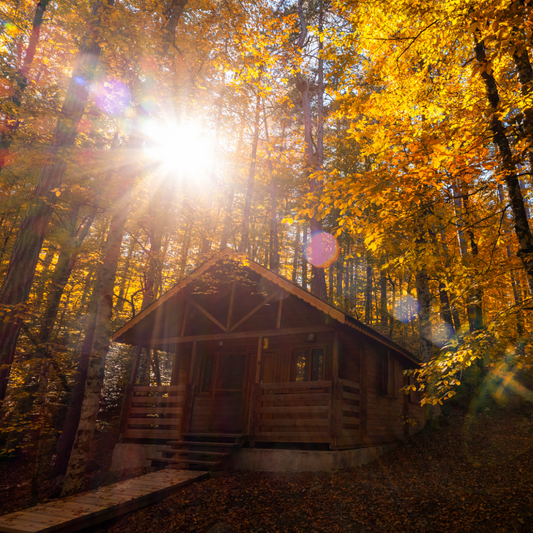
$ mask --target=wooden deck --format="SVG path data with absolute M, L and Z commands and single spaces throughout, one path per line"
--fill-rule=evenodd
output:
M 9 533 L 32 533 L 59 532 L 68 533 L 80 530 L 156 502 L 177 489 L 209 475 L 205 472 L 176 470 L 169 469 L 152 473 L 91 491 L 54 501 L 0 517 L 0 532 Z

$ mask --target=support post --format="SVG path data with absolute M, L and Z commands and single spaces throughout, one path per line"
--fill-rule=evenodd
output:
M 337 438 L 342 436 L 342 384 L 338 378 L 332 378 L 331 395 L 331 409 L 330 413 L 331 435 L 332 440 L 330 444 L 330 450 L 336 450 L 336 442 Z
M 256 363 L 256 367 L 254 383 L 259 383 L 260 381 L 261 361 L 262 357 L 262 353 L 263 337 L 261 336 L 258 341 L 258 346 Z
M 189 384 L 193 384 L 194 380 L 194 374 L 197 363 L 196 358 L 197 360 L 197 341 L 194 341 L 192 345 L 192 350 L 190 367 L 189 371 L 188 382 Z
M 333 354 L 332 371 L 332 375 L 333 379 L 339 378 L 339 331 L 335 330 L 334 334 L 333 343 Z
M 282 308 L 284 296 L 284 292 L 280 292 L 279 297 L 278 308 L 276 329 L 280 329 L 281 328 Z
M 360 347 L 360 421 L 360 430 L 363 443 L 367 442 L 367 370 L 367 356 L 363 346 Z
M 261 415 L 259 411 L 261 404 L 260 397 L 262 393 L 262 387 L 257 383 L 252 385 L 251 407 L 250 411 L 251 415 L 249 421 L 249 426 L 248 430 L 249 438 L 249 443 L 250 447 L 254 447 L 255 443 L 254 436 L 258 430 L 260 417 Z

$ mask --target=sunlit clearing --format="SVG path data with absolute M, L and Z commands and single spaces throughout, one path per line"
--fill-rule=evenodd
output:
M 160 165 L 161 171 L 178 179 L 185 178 L 197 181 L 206 181 L 212 169 L 215 148 L 212 140 L 203 132 L 198 124 L 190 122 L 179 125 L 175 123 L 165 123 L 150 121 L 143 128 L 147 141 L 146 153 L 149 158 Z

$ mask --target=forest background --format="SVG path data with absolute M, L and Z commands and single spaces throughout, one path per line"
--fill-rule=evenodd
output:
M 63 494 L 77 490 L 95 425 L 109 423 L 117 416 L 132 354 L 129 348 L 109 345 L 110 334 L 219 250 L 228 246 L 360 319 L 416 353 L 424 363 L 411 386 L 422 390 L 424 403 L 439 404 L 457 394 L 488 393 L 501 400 L 507 387 L 531 400 L 519 378 L 530 370 L 533 251 L 529 204 L 533 166 L 533 71 L 530 60 L 533 27 L 532 6 L 528 0 L 360 1 L 309 1 L 158 0 L 77 2 L 9 0 L 0 4 L 0 280 L 0 385 L 2 454 L 11 455 L 27 445 L 37 446 L 35 481 L 43 462 L 56 454 L 55 475 L 67 473 Z M 169 362 L 153 354 L 144 363 L 144 381 L 165 384 Z

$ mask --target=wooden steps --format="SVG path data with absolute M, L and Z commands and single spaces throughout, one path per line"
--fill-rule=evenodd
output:
M 228 458 L 243 445 L 248 436 L 240 434 L 189 433 L 183 435 L 180 441 L 169 441 L 166 445 L 157 449 L 162 453 L 162 458 L 150 458 L 154 467 L 165 463 L 168 467 L 188 470 L 201 470 L 214 471 L 223 469 Z

